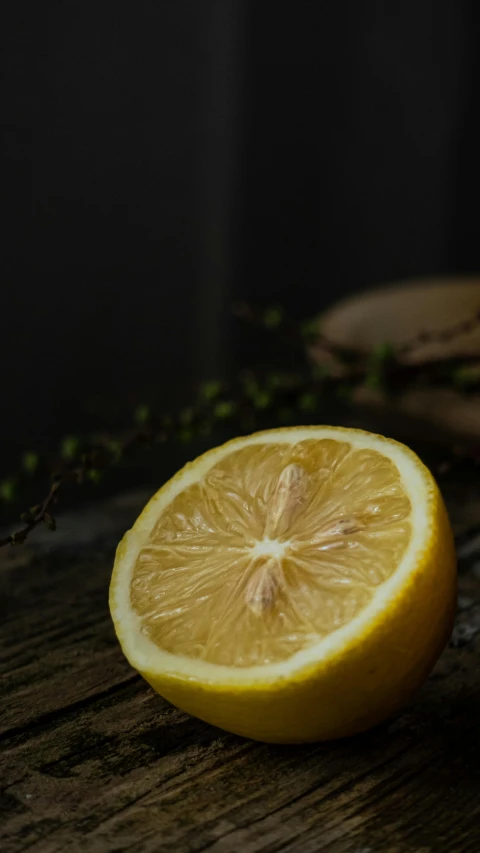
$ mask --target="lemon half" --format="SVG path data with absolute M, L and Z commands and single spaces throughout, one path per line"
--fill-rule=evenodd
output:
M 127 659 L 161 695 L 180 708 L 208 722 L 235 733 L 268 742 L 288 743 L 337 738 L 366 730 L 389 716 L 406 702 L 427 676 L 451 634 L 456 598 L 456 564 L 453 539 L 445 507 L 432 475 L 411 450 L 392 440 L 358 430 L 316 426 L 277 429 L 235 439 L 189 463 L 155 494 L 118 547 L 110 590 L 110 606 L 116 632 Z

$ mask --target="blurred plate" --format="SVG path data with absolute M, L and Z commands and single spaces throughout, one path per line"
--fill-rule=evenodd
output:
M 478 316 L 480 309 L 480 277 L 415 280 L 366 292 L 333 306 L 318 319 L 318 329 L 330 342 L 362 352 L 368 352 L 387 342 L 400 349 L 423 334 L 436 333 L 451 329 Z M 391 399 L 365 388 L 358 389 L 355 395 L 356 402 L 377 407 L 388 407 L 390 411 L 411 417 L 423 423 L 434 424 L 441 430 L 472 438 L 480 438 L 480 393 L 468 394 L 452 389 L 416 387 L 408 390 Z M 426 341 L 400 355 L 401 360 L 410 363 L 478 353 L 478 368 L 480 372 L 480 323 L 476 322 L 463 332 L 445 336 L 444 340 Z M 315 345 L 310 347 L 310 355 L 316 363 L 331 363 L 331 358 L 323 347 Z

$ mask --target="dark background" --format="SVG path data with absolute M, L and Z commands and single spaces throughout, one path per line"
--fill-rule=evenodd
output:
M 4 31 L 3 63 L 6 98 L 3 114 L 9 228 L 4 231 L 0 347 L 3 381 L 0 465 L 6 473 L 16 468 L 19 453 L 26 447 L 51 447 L 62 434 L 120 422 L 136 403 L 146 399 L 163 408 L 187 398 L 198 378 L 223 374 L 250 355 L 228 315 L 232 300 L 241 297 L 265 305 L 280 301 L 296 316 L 308 316 L 350 292 L 408 276 L 479 271 L 479 197 L 480 10 L 478 2 L 409 2 L 269 3 L 258 0 L 150 0 L 134 4 L 87 4 L 73 0 L 43 4 L 31 18 L 16 6 Z

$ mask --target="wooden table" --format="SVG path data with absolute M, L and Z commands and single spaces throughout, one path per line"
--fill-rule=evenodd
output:
M 478 853 L 480 849 L 480 537 L 466 538 L 460 549 L 460 591 L 458 619 L 453 639 L 427 684 L 401 716 L 364 736 L 338 742 L 297 747 L 276 747 L 250 742 L 215 729 L 167 705 L 128 667 L 115 638 L 107 608 L 107 590 L 116 541 L 144 503 L 145 494 L 130 494 L 64 518 L 56 535 L 46 533 L 0 557 L 1 608 L 0 645 L 2 680 L 0 730 L 1 750 L 0 853 L 121 853 L 156 853 L 160 851 L 226 853 L 277 853 Z M 480 513 L 474 490 L 464 480 L 448 484 L 447 498 L 456 528 L 468 526 Z

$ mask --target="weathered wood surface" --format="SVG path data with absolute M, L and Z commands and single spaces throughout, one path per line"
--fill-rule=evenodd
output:
M 7 853 L 28 850 L 32 853 L 156 853 L 160 851 L 226 853 L 277 853 L 478 853 L 480 849 L 480 541 L 465 541 L 460 566 L 460 607 L 454 638 L 425 687 L 401 716 L 366 735 L 341 742 L 295 747 L 274 747 L 250 742 L 221 732 L 170 707 L 129 668 L 116 641 L 108 614 L 107 591 L 115 542 L 134 517 L 145 496 L 140 495 L 64 519 L 58 534 L 45 536 L 0 558 L 1 610 L 0 642 L 1 690 L 0 743 L 1 750 L 0 851 Z M 477 513 L 464 483 L 450 489 L 450 506 L 455 519 L 471 521 Z

